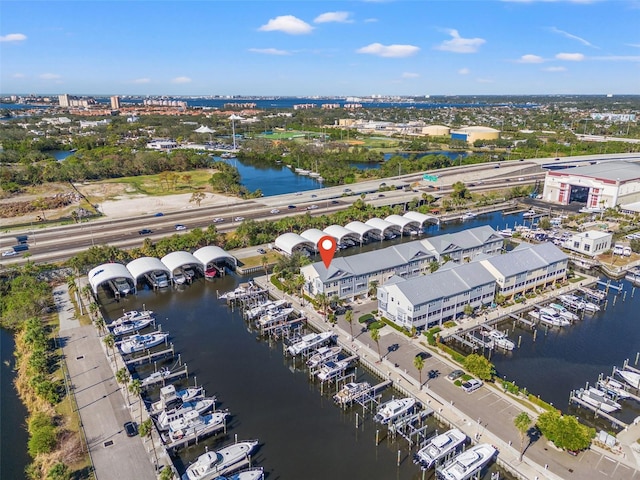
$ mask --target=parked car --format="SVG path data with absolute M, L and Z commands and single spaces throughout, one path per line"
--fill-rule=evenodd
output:
M 480 388 L 483 384 L 483 382 L 477 379 L 472 379 L 462 384 L 462 389 L 467 393 L 471 393 L 476 390 Z
M 175 230 L 177 231 L 186 230 L 186 226 L 182 224 L 176 224 L 175 226 Z
M 127 436 L 130 437 L 136 436 L 138 433 L 138 428 L 136 423 L 131 421 L 124 423 L 124 428 Z
M 452 371 L 451 373 L 447 375 L 447 379 L 451 381 L 455 381 L 456 380 L 464 375 L 464 371 L 459 369 Z
M 151 234 L 153 230 L 146 228 L 138 231 L 139 235 L 144 235 Z
M 257 251 L 259 254 L 265 254 L 267 253 L 265 249 L 263 248 L 258 248 Z

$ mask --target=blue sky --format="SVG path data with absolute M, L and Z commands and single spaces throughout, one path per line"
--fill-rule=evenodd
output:
M 0 94 L 21 93 L 216 95 L 356 95 L 607 94 L 640 94 L 640 0 L 457 0 L 267 1 L 263 0 L 205 1 L 2 1 L 0 8 Z

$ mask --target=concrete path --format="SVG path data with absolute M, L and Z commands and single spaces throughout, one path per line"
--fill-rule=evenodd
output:
M 97 480 L 121 480 L 125 479 L 152 480 L 157 478 L 149 453 L 140 436 L 128 437 L 122 427 L 125 422 L 132 420 L 132 415 L 127 407 L 128 403 L 114 377 L 114 372 L 105 353 L 105 347 L 93 325 L 81 326 L 79 321 L 75 317 L 75 311 L 66 285 L 55 288 L 54 293 L 55 302 L 58 307 L 60 322 L 59 342 L 62 348 L 69 376 L 69 387 L 75 398 Z M 139 422 L 139 414 L 134 421 Z

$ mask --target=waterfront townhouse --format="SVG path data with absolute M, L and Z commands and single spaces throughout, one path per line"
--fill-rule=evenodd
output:
M 320 262 L 302 267 L 301 272 L 305 280 L 304 290 L 308 294 L 313 296 L 323 293 L 329 297 L 337 296 L 343 299 L 366 296 L 372 284 L 382 284 L 394 276 L 405 277 L 414 277 L 428 272 L 430 263 L 435 260 L 434 255 L 425 248 L 420 242 L 416 241 L 351 256 L 334 258 L 328 269 Z
M 468 261 L 481 254 L 493 255 L 501 252 L 504 244 L 504 237 L 500 236 L 491 226 L 482 226 L 450 234 L 446 234 L 424 239 L 420 241 L 435 255 L 438 262 L 442 263 L 447 259 L 457 262 Z
M 548 287 L 558 281 L 565 281 L 567 273 L 568 256 L 550 242 L 538 244 L 522 243 L 511 252 L 507 254 L 480 259 L 479 262 L 495 277 L 497 285 L 497 293 L 502 294 L 508 301 L 519 295 L 523 295 L 536 289 Z
M 419 329 L 431 327 L 453 319 L 464 312 L 467 305 L 475 309 L 492 303 L 495 295 L 496 279 L 481 263 L 473 262 L 460 265 L 453 264 L 451 268 L 445 268 L 430 275 L 407 279 L 395 276 L 377 289 L 378 311 L 384 317 L 407 329 L 414 327 Z

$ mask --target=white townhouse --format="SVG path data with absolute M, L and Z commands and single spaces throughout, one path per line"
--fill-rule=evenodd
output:
M 592 257 L 603 253 L 611 248 L 613 235 L 610 233 L 594 230 L 577 233 L 564 242 L 562 246 L 570 250 Z
M 383 283 L 393 276 L 412 277 L 427 273 L 431 262 L 436 258 L 418 242 L 410 242 L 378 250 L 372 251 L 345 257 L 335 257 L 327 270 L 322 261 L 302 267 L 301 272 L 305 280 L 304 290 L 308 294 L 313 296 L 323 293 L 330 297 L 337 296 L 344 299 L 367 295 L 371 282 Z
M 483 254 L 492 255 L 500 253 L 504 244 L 504 237 L 500 236 L 491 226 L 482 226 L 450 234 L 446 234 L 423 239 L 421 242 L 435 255 L 439 263 L 443 263 L 443 258 L 447 257 L 456 262 L 469 261 L 478 255 Z
M 480 259 L 479 262 L 495 277 L 497 285 L 497 292 L 505 296 L 508 300 L 539 288 L 545 288 L 558 281 L 566 280 L 568 261 L 568 256 L 553 244 L 549 242 L 538 244 L 522 243 L 508 254 L 501 255 Z
M 386 318 L 407 329 L 414 327 L 421 329 L 439 325 L 463 313 L 467 305 L 476 308 L 492 303 L 495 295 L 496 279 L 483 265 L 477 262 L 472 262 L 441 269 L 430 275 L 407 279 L 395 276 L 377 289 L 378 312 Z

